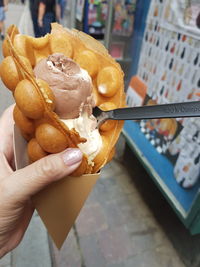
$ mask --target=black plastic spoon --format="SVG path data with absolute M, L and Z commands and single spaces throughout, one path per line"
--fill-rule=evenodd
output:
M 172 118 L 195 117 L 200 117 L 200 101 L 193 101 L 191 102 L 186 102 L 166 104 L 158 105 L 154 105 L 134 107 L 122 108 L 106 111 L 102 111 L 100 108 L 96 107 L 93 110 L 93 115 L 97 118 L 98 126 L 99 126 L 104 122 L 107 120 L 136 120 L 147 119 L 168 118 Z

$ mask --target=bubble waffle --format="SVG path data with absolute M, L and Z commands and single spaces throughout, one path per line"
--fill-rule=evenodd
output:
M 80 144 L 86 141 L 75 129 L 69 129 L 66 125 L 55 112 L 55 100 L 54 95 L 47 82 L 34 76 L 33 69 L 39 61 L 55 53 L 61 53 L 77 62 L 82 69 L 86 70 L 92 79 L 93 93 L 96 105 L 106 110 L 123 107 L 125 106 L 125 98 L 123 80 L 123 73 L 120 67 L 108 53 L 104 46 L 88 35 L 78 31 L 65 29 L 57 23 L 53 23 L 51 33 L 41 38 L 36 38 L 20 34 L 14 25 L 10 26 L 7 31 L 7 36 L 3 43 L 3 52 L 4 58 L 0 66 L 0 72 L 1 78 L 8 89 L 12 91 L 16 104 L 14 111 L 14 119 L 23 136 L 28 142 L 27 149 L 30 161 L 33 162 L 51 153 L 58 153 L 69 147 L 76 147 Z M 103 124 L 99 130 L 102 140 L 102 146 L 100 151 L 91 162 L 85 154 L 83 160 L 80 166 L 72 175 L 79 176 L 83 174 L 98 172 L 114 155 L 114 147 L 117 141 L 123 125 L 122 121 L 108 121 Z

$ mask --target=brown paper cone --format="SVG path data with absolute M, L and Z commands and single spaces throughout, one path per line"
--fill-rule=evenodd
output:
M 36 208 L 40 216 L 53 240 L 58 248 L 60 248 L 65 240 L 81 209 L 98 178 L 100 174 L 95 174 L 93 175 L 85 175 L 78 177 L 67 177 L 57 182 L 52 184 L 36 195 L 33 200 Z
M 79 177 L 66 177 L 59 181 L 52 184 L 37 194 L 33 199 L 36 209 L 58 249 L 60 249 L 77 217 L 79 213 L 94 185 L 99 177 L 99 174 L 92 174 L 88 175 L 84 175 Z M 25 167 L 28 163 L 26 149 L 26 142 L 21 135 L 17 127 L 14 127 L 14 144 L 15 156 L 16 168 L 19 169 Z

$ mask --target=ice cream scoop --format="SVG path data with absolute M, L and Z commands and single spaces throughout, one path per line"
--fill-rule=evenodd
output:
M 55 97 L 55 111 L 61 119 L 71 119 L 79 117 L 80 112 L 87 111 L 90 115 L 92 112 L 92 108 L 94 105 L 94 100 L 92 94 L 92 81 L 89 75 L 86 70 L 82 69 L 76 62 L 60 53 L 55 53 L 44 59 L 38 62 L 34 69 L 34 73 L 36 77 L 41 79 L 47 82 L 54 93 Z

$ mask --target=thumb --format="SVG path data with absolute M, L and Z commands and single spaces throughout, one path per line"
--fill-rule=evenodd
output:
M 10 179 L 5 179 L 6 184 L 6 188 L 8 195 L 12 197 L 14 201 L 22 201 L 26 200 L 49 184 L 60 179 L 61 178 L 70 174 L 80 165 L 82 158 L 82 152 L 77 148 L 69 148 L 63 152 L 57 154 L 53 154 L 45 157 L 28 166 L 13 173 L 9 178 Z

